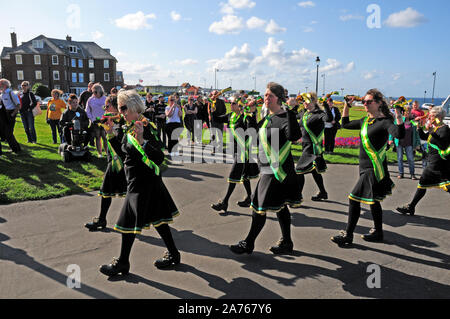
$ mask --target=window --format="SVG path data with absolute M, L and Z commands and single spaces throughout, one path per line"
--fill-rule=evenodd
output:
M 109 82 L 110 80 L 110 74 L 109 73 L 105 73 L 104 76 L 104 80 L 105 82 Z
M 77 64 L 77 60 L 75 59 L 71 59 L 71 64 L 72 68 L 76 68 Z
M 72 53 L 77 53 L 77 47 L 75 46 L 69 46 L 69 52 Z
M 54 65 L 58 65 L 59 63 L 59 57 L 57 55 L 53 55 L 52 58 L 52 64 Z
M 72 82 L 75 83 L 77 82 L 77 73 L 72 73 Z
M 94 68 L 94 60 L 93 59 L 89 59 L 89 68 Z
M 84 74 L 82 73 L 80 73 L 78 74 L 79 78 L 79 82 L 82 83 L 84 82 Z
M 68 65 L 67 64 L 67 59 L 65 55 L 64 57 L 64 66 Z
M 17 80 L 22 81 L 24 80 L 24 74 L 23 70 L 18 70 L 17 73 Z
M 42 71 L 35 71 L 35 79 L 38 80 L 42 80 Z
M 41 56 L 39 55 L 34 55 L 34 61 L 35 65 L 40 65 L 41 63 Z
M 105 69 L 109 68 L 109 60 L 104 60 L 104 67 Z
M 95 74 L 94 73 L 90 73 L 89 76 L 89 81 L 91 82 L 95 82 Z
M 79 68 L 83 68 L 83 61 L 84 60 L 80 59 L 78 61 L 78 66 Z
M 22 55 L 17 55 L 15 56 L 16 62 L 16 64 L 20 65 L 23 64 L 22 57 Z
M 42 49 L 43 47 L 43 40 L 33 40 L 32 43 L 33 48 L 36 49 Z
M 64 80 L 67 81 L 68 79 L 67 71 L 65 69 L 64 74 Z
M 59 81 L 60 80 L 60 76 L 59 71 L 53 71 L 53 78 L 55 81 Z

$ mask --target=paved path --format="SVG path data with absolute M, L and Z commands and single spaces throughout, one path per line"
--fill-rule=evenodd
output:
M 280 230 L 275 215 L 270 215 L 251 256 L 234 256 L 227 247 L 245 238 L 249 228 L 251 212 L 233 204 L 244 197 L 243 186 L 238 186 L 232 197 L 229 215 L 221 216 L 211 210 L 209 206 L 224 195 L 227 186 L 225 180 L 231 166 L 223 164 L 174 164 L 164 174 L 164 180 L 182 213 L 173 224 L 174 238 L 182 254 L 182 263 L 174 270 L 159 271 L 153 265 L 153 261 L 163 255 L 165 247 L 154 229 L 147 231 L 137 238 L 131 256 L 131 272 L 128 276 L 109 279 L 99 273 L 98 266 L 119 255 L 121 236 L 111 229 L 118 216 L 123 199 L 114 199 L 108 218 L 109 230 L 91 234 L 82 226 L 99 212 L 100 199 L 93 193 L 52 200 L 14 204 L 0 207 L 0 298 L 149 298 L 153 299 L 244 298 L 258 299 L 351 298 L 450 298 L 450 206 L 449 196 L 440 190 L 430 191 L 419 206 L 416 217 L 406 217 L 393 212 L 394 208 L 407 202 L 415 191 L 416 182 L 409 180 L 396 181 L 397 187 L 393 196 L 383 202 L 385 230 L 385 244 L 367 243 L 357 236 L 353 248 L 341 249 L 330 242 L 330 238 L 346 226 L 348 204 L 347 195 L 355 183 L 358 170 L 356 166 L 330 165 L 324 181 L 331 197 L 328 202 L 316 203 L 308 200 L 317 191 L 311 176 L 307 176 L 304 197 L 307 199 L 302 208 L 292 211 L 294 255 L 280 257 L 272 255 L 267 249 L 280 238 Z M 67 288 L 67 280 L 72 271 L 68 265 L 77 265 L 81 271 L 81 289 Z M 368 269 L 373 264 L 380 266 L 381 289 L 369 289 L 366 281 L 374 282 Z M 366 233 L 373 225 L 370 212 L 365 207 L 356 234 Z

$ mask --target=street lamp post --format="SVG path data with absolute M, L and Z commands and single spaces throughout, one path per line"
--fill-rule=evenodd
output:
M 215 86 L 215 90 L 217 90 L 217 72 L 219 72 L 219 69 L 215 68 L 214 70 L 215 74 L 215 80 L 214 84 Z
M 342 94 L 341 96 L 344 96 L 344 88 L 341 88 Z
M 319 71 L 320 59 L 321 58 L 317 57 L 315 62 L 316 62 L 317 67 L 316 82 L 316 96 L 318 93 L 318 79 L 319 81 L 318 77 Z
M 424 94 L 424 104 L 426 100 L 426 96 L 427 92 L 425 89 Z
M 436 76 L 437 72 L 435 72 L 433 73 L 434 79 L 433 87 L 432 100 L 433 105 L 434 103 L 434 98 L 435 90 Z
M 306 89 L 305 93 L 308 93 L 308 88 L 310 87 L 306 87 Z

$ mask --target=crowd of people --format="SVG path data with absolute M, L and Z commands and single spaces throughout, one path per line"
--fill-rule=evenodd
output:
M 375 227 L 361 238 L 367 241 L 378 242 L 384 241 L 382 201 L 392 193 L 394 185 L 389 173 L 386 153 L 389 145 L 395 146 L 399 161 L 399 178 L 403 178 L 403 151 L 406 152 L 412 178 L 416 180 L 413 162 L 414 149 L 426 153 L 427 162 L 412 202 L 397 209 L 400 213 L 414 215 L 416 206 L 430 188 L 439 188 L 450 194 L 450 128 L 442 122 L 446 112 L 440 107 L 435 107 L 425 116 L 415 101 L 412 109 L 398 106 L 395 102 L 389 105 L 381 92 L 375 89 L 369 90 L 362 99 L 366 115 L 361 119 L 350 121 L 350 110 L 356 97 L 346 96 L 342 114 L 329 95 L 320 101 L 315 93 L 306 93 L 291 99 L 281 84 L 270 82 L 264 94 L 262 116 L 258 120 L 257 99 L 242 92 L 232 97 L 229 114 L 221 96 L 222 92 L 215 91 L 208 97 L 189 98 L 184 105 L 177 94 L 169 95 L 167 106 L 161 96 L 155 101 L 151 93 L 147 94 L 145 104 L 135 90 L 112 91 L 107 97 L 102 85 L 93 83 L 79 98 L 73 94 L 69 97 L 69 107 L 67 111 L 59 90 L 53 90 L 46 117 L 51 129 L 54 143 L 68 140 L 67 133 L 60 129 L 78 113 L 86 129 L 90 126 L 89 144 L 91 137 L 100 157 L 105 149 L 108 164 L 100 193 L 102 200 L 99 216 L 84 226 L 91 231 L 103 230 L 107 225 L 106 217 L 113 197 L 126 197 L 115 229 L 122 234 L 120 257 L 101 267 L 99 271 L 108 276 L 128 273 L 130 268 L 130 254 L 136 235 L 151 226 L 155 227 L 169 251 L 161 258 L 155 261 L 155 266 L 161 270 L 181 263 L 181 256 L 172 237 L 169 225 L 180 213 L 164 183 L 159 168 L 165 159 L 164 148 L 171 157 L 178 155 L 175 147 L 178 142 L 172 134 L 176 129 L 186 127 L 193 144 L 202 142 L 202 136 L 194 136 L 200 125 L 222 132 L 225 124 L 229 127 L 233 142 L 234 162 L 229 175 L 227 192 L 223 200 L 211 206 L 216 211 L 227 212 L 229 199 L 237 184 L 244 184 L 245 198 L 237 205 L 251 208 L 253 213 L 249 232 L 245 239 L 229 247 L 234 254 L 251 254 L 269 213 L 276 213 L 281 229 L 281 239 L 269 250 L 275 254 L 288 254 L 293 252 L 290 209 L 299 209 L 303 201 L 302 193 L 305 183 L 305 175 L 311 174 L 319 190 L 313 201 L 323 201 L 328 199 L 323 177 L 328 169 L 323 155 L 334 151 L 334 138 L 339 128 L 359 131 L 361 142 L 359 154 L 359 176 L 349 196 L 348 221 L 346 230 L 330 239 L 341 247 L 353 243 L 354 232 L 360 216 L 361 204 L 369 204 Z M 0 124 L 2 136 L 16 153 L 21 151 L 13 133 L 16 114 L 20 113 L 30 143 L 36 143 L 34 120 L 29 114 L 36 105 L 36 99 L 29 90 L 29 84 L 24 81 L 21 100 L 11 92 L 9 81 L 1 79 L 0 84 L 2 105 L 0 109 Z M 301 143 L 303 149 L 301 158 L 295 164 L 291 151 L 293 143 Z M 211 136 L 215 143 L 222 145 L 222 133 Z M 258 147 L 258 162 L 252 157 L 254 144 Z M 248 129 L 257 131 L 256 142 L 248 133 Z M 255 190 L 251 189 L 250 179 L 258 179 Z

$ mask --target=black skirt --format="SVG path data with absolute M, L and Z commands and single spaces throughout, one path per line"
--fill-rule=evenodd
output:
M 149 180 L 146 186 L 138 191 L 128 192 L 126 196 L 124 204 L 117 223 L 114 229 L 122 233 L 135 234 L 141 234 L 143 229 L 149 229 L 151 226 L 158 227 L 164 224 L 169 224 L 173 222 L 173 219 L 179 215 L 178 210 L 160 176 L 156 176 Z
M 127 183 L 125 173 L 123 169 L 117 173 L 118 172 L 113 172 L 111 163 L 108 164 L 104 177 L 102 186 L 99 192 L 99 196 L 106 198 L 117 197 L 125 197 L 127 192 Z
M 251 207 L 252 207 L 253 211 L 259 214 L 264 215 L 269 212 L 274 212 L 276 213 L 280 211 L 287 205 L 288 205 L 294 208 L 301 206 L 301 201 L 299 197 L 301 193 L 300 187 L 297 176 L 290 173 L 282 183 L 281 183 L 276 179 L 274 175 L 261 175 L 253 195 Z
M 450 164 L 443 161 L 445 165 L 441 165 L 437 170 L 434 165 L 430 165 L 425 168 L 420 179 L 418 189 L 426 189 L 437 188 L 441 189 L 445 191 L 450 191 Z
M 260 173 L 258 163 L 252 163 L 248 162 L 244 163 L 240 163 L 237 153 L 234 156 L 234 163 L 230 172 L 228 180 L 228 183 L 233 183 L 240 184 L 245 181 L 258 178 Z
M 320 174 L 321 174 L 325 173 L 327 169 L 327 165 L 322 155 L 318 156 L 317 156 L 313 154 L 303 153 L 302 156 L 296 166 L 296 172 L 299 176 L 300 175 L 311 173 L 315 170 Z
M 349 199 L 370 205 L 383 201 L 388 195 L 392 195 L 392 191 L 395 185 L 387 172 L 386 175 L 379 183 L 377 180 L 373 169 L 368 169 L 361 172 L 360 177 L 356 185 L 350 195 Z

